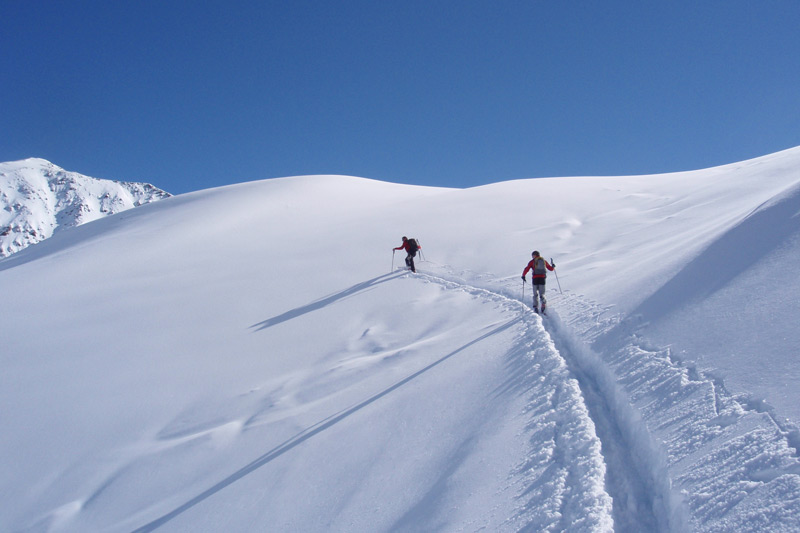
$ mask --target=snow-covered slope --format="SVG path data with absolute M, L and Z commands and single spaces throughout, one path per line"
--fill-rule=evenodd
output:
M 21 161 L 0 163 L 0 257 L 5 257 L 51 236 L 61 228 L 72 227 L 170 196 L 169 194 L 149 184 L 96 179 L 73 172 L 68 172 L 43 159 L 29 159 Z
M 0 286 L 7 311 L 0 330 L 4 342 L 0 357 L 0 530 L 135 531 L 797 531 L 800 527 L 800 462 L 798 458 L 797 313 L 800 285 L 796 273 L 800 148 L 746 162 L 703 171 L 657 176 L 520 180 L 464 190 L 413 187 L 340 176 L 309 176 L 248 183 L 173 197 L 63 232 L 0 262 Z M 520 275 L 534 248 L 555 259 L 558 276 L 548 277 L 549 317 L 532 314 Z M 391 253 L 403 234 L 419 238 L 423 246 L 416 276 L 398 269 L 403 257 Z M 739 371 L 738 361 L 761 360 Z M 754 310 L 738 305 L 748 297 Z

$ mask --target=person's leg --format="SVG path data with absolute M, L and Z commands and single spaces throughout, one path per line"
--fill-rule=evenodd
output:
M 411 254 L 409 253 L 406 258 L 405 261 L 408 268 L 412 270 L 412 272 L 415 272 L 414 257 L 415 254 Z
M 536 288 L 536 292 L 539 302 L 538 310 L 543 310 L 545 305 L 544 293 L 543 289 L 544 285 L 536 285 L 535 290 Z
M 545 292 L 546 292 L 544 284 L 537 286 L 541 299 L 541 309 L 543 313 L 546 307 L 546 303 Z
M 538 278 L 533 281 L 533 302 L 535 310 L 538 312 L 540 311 L 539 304 L 541 298 L 541 309 L 543 310 L 545 306 L 546 302 L 544 295 L 544 285 L 541 280 L 542 279 Z

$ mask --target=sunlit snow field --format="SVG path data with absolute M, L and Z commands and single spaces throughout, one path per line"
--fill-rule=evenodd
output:
M 0 261 L 4 316 L 0 328 L 0 531 L 795 531 L 800 530 L 800 327 L 800 148 L 737 164 L 671 175 L 520 180 L 462 190 L 408 186 L 342 176 L 310 176 L 251 182 L 176 196 L 67 230 Z M 534 248 L 557 265 L 547 279 L 548 317 L 534 314 L 520 276 Z M 420 239 L 417 275 L 402 269 L 404 254 L 391 252 L 405 234 Z

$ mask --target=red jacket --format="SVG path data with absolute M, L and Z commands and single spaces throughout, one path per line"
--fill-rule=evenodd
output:
M 535 259 L 531 260 L 523 271 L 522 276 L 525 277 L 529 270 L 534 270 L 532 277 L 533 279 L 542 278 L 546 278 L 546 273 L 540 274 L 535 274 L 535 263 L 537 260 L 541 260 L 544 262 L 545 266 L 548 270 L 553 271 L 554 269 L 545 259 L 540 256 Z
M 405 240 L 399 247 L 395 248 L 392 249 L 395 250 L 400 250 L 402 249 L 408 252 L 409 250 L 409 244 L 408 240 Z M 418 242 L 417 244 L 417 248 L 421 250 L 421 244 L 420 246 Z

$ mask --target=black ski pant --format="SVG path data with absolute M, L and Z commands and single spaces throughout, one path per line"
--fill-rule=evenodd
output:
M 416 272 L 415 268 L 414 259 L 415 255 L 416 257 L 416 252 L 408 252 L 408 254 L 405 260 L 406 265 L 410 268 L 412 272 Z

